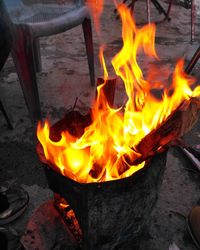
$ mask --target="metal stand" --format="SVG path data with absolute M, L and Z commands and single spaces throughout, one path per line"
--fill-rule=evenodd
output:
M 199 59 L 200 57 L 200 45 L 194 54 L 192 58 L 187 66 L 185 70 L 185 71 L 188 75 L 192 70 Z
M 172 19 L 169 16 L 171 9 L 172 4 L 174 0 L 170 0 L 169 5 L 167 11 L 165 11 L 161 4 L 156 0 L 151 0 L 151 1 L 160 14 L 163 14 L 165 16 L 163 20 L 162 21 L 168 20 L 169 21 Z M 150 21 L 150 0 L 148 0 L 146 1 L 147 9 L 147 14 L 148 24 Z M 131 12 L 133 12 L 135 3 L 137 2 L 137 0 L 133 0 L 127 5 L 131 10 Z M 123 2 L 124 4 L 129 0 L 123 0 L 122 4 Z M 117 9 L 115 9 L 114 12 L 117 12 Z
M 191 0 L 191 42 L 194 42 L 195 38 L 195 24 L 196 14 L 196 10 L 195 1 L 193 0 Z
M 165 17 L 163 21 L 166 20 L 170 21 L 171 19 L 169 16 L 171 8 L 173 1 L 174 0 L 172 0 L 169 2 L 169 6 L 167 12 L 166 12 L 159 2 L 156 0 L 151 0 L 154 5 L 159 12 L 159 13 L 164 15 Z

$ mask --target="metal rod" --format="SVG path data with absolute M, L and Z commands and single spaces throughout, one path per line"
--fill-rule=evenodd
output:
M 188 75 L 192 70 L 199 59 L 200 57 L 200 46 L 199 46 L 196 51 L 189 63 L 185 70 L 185 71 Z
M 187 151 L 187 149 L 183 147 L 179 147 L 182 151 L 192 163 L 200 172 L 200 162 L 191 152 L 190 153 L 188 149 Z
M 147 20 L 149 24 L 151 22 L 150 18 L 151 20 L 150 15 L 150 11 L 151 13 L 150 6 L 150 0 L 146 0 L 147 12 Z
M 194 42 L 195 36 L 195 16 L 196 18 L 195 11 L 195 1 L 193 0 L 191 0 L 191 42 Z

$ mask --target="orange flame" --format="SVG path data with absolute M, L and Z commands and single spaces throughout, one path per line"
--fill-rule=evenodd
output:
M 94 23 L 96 31 L 99 35 L 100 31 L 100 18 L 102 14 L 104 5 L 104 0 L 87 0 L 86 3 L 86 4 L 88 7 L 90 11 L 92 16 L 93 16 Z
M 86 127 L 84 133 L 81 138 L 76 138 L 67 131 L 63 132 L 61 140 L 57 142 L 52 141 L 49 137 L 50 124 L 46 121 L 44 125 L 38 124 L 37 135 L 39 140 L 43 147 L 45 156 L 50 163 L 59 168 L 63 175 L 80 182 L 99 182 L 106 181 L 128 177 L 143 167 L 145 163 L 144 162 L 136 166 L 132 165 L 126 161 L 127 154 L 131 160 L 137 159 L 140 155 L 135 149 L 140 140 L 165 120 L 184 100 L 188 100 L 192 97 L 200 97 L 200 85 L 193 90 L 189 87 L 194 83 L 194 79 L 185 74 L 183 68 L 183 60 L 180 60 L 177 64 L 173 74 L 172 83 L 168 85 L 161 82 L 151 82 L 145 79 L 137 62 L 137 54 L 142 48 L 146 55 L 153 57 L 158 59 L 154 46 L 155 28 L 154 24 L 147 25 L 142 28 L 138 29 L 135 24 L 129 11 L 124 5 L 119 5 L 118 10 L 122 20 L 122 30 L 123 46 L 121 50 L 112 60 L 112 64 L 118 76 L 123 80 L 128 98 L 124 112 L 120 109 L 114 109 L 109 106 L 103 91 L 103 86 L 107 83 L 108 75 L 103 55 L 103 47 L 100 51 L 100 57 L 104 70 L 105 82 L 97 88 L 97 97 L 92 112 L 92 122 L 90 126 Z M 157 150 L 159 151 L 159 145 Z

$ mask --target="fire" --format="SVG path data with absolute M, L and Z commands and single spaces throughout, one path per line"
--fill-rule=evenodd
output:
M 86 3 L 86 4 L 88 7 L 91 13 L 91 14 L 93 17 L 95 28 L 98 34 L 100 33 L 100 18 L 103 11 L 104 4 L 104 0 L 87 0 Z
M 95 182 L 101 182 L 128 177 L 143 167 L 145 164 L 145 161 L 137 166 L 130 164 L 141 155 L 136 149 L 137 144 L 149 133 L 165 120 L 184 100 L 190 100 L 191 97 L 200 97 L 200 85 L 192 90 L 191 86 L 194 82 L 193 78 L 186 75 L 183 69 L 183 60 L 180 60 L 177 64 L 174 71 L 171 84 L 160 82 L 155 82 L 151 80 L 154 74 L 158 73 L 159 69 L 155 72 L 151 72 L 151 76 L 147 77 L 149 80 L 145 79 L 141 69 L 137 62 L 137 56 L 139 51 L 143 50 L 146 55 L 158 59 L 155 49 L 154 43 L 155 33 L 155 25 L 151 24 L 147 25 L 142 28 L 137 28 L 129 11 L 125 5 L 119 5 L 118 9 L 122 22 L 122 30 L 123 46 L 121 50 L 111 61 L 116 73 L 123 81 L 128 99 L 124 108 L 115 109 L 110 107 L 102 89 L 106 84 L 108 78 L 108 74 L 103 55 L 103 46 L 100 50 L 100 57 L 104 70 L 104 83 L 97 87 L 97 97 L 92 110 L 92 123 L 85 130 L 83 134 L 79 139 L 73 136 L 67 131 L 63 132 L 61 140 L 57 142 L 53 141 L 49 138 L 50 126 L 47 120 L 43 125 L 39 122 L 37 132 L 37 136 L 43 147 L 44 153 L 47 161 L 57 167 L 63 175 L 82 183 Z M 157 151 L 161 148 L 158 146 Z

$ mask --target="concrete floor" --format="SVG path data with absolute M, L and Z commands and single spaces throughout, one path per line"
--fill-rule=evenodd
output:
M 42 203 L 52 197 L 52 193 L 48 188 L 42 167 L 36 155 L 35 146 L 37 141 L 35 135 L 35 127 L 30 123 L 29 116 L 24 101 L 22 93 L 12 60 L 9 58 L 0 76 L 2 86 L 6 93 L 8 105 L 15 121 L 15 130 L 9 130 L 3 117 L 0 113 L 0 183 L 6 182 L 19 184 L 27 190 L 30 196 L 30 203 L 28 209 L 22 217 L 8 226 L 13 227 L 22 235 L 26 224 L 35 209 Z M 77 108 L 83 111 L 91 105 L 95 92 L 95 88 L 90 86 L 87 63 L 81 26 L 64 33 L 50 37 L 41 39 L 41 47 L 43 72 L 38 74 L 38 83 L 43 117 L 49 117 L 52 123 L 59 119 L 71 108 L 78 96 Z M 173 241 L 183 250 L 192 250 L 196 249 L 189 238 L 185 228 L 185 220 L 183 216 L 188 214 L 191 207 L 200 202 L 200 196 L 199 173 L 192 171 L 193 167 L 177 149 L 170 149 L 168 154 L 167 167 L 159 198 L 152 216 L 152 222 L 149 231 L 149 236 L 146 240 L 149 246 L 143 250 L 167 250 Z M 165 22 L 157 25 L 156 42 L 156 48 L 160 58 L 159 64 L 161 73 L 167 66 L 172 70 L 178 58 L 184 57 L 189 60 L 199 44 L 199 21 L 197 17 L 196 30 L 196 39 L 194 43 L 190 44 L 190 10 L 185 9 L 177 4 L 172 7 L 171 22 Z M 113 73 L 109 61 L 121 47 L 121 23 L 115 19 L 112 1 L 108 0 L 102 18 L 102 39 L 107 45 L 105 56 L 108 63 L 109 72 Z M 187 142 L 194 146 L 200 144 L 200 120 L 186 137 Z M 138 24 L 146 23 L 146 13 L 144 1 L 135 5 L 135 17 Z M 98 50 L 100 42 L 94 31 L 94 41 L 96 76 L 103 75 L 98 60 Z M 152 5 L 152 22 L 162 18 Z M 199 65 L 198 63 L 193 71 L 193 75 L 200 81 Z M 148 66 L 145 62 L 143 57 L 138 60 L 146 72 Z M 118 85 L 116 103 L 120 100 L 122 89 Z M 168 7 L 164 1 L 163 6 Z

